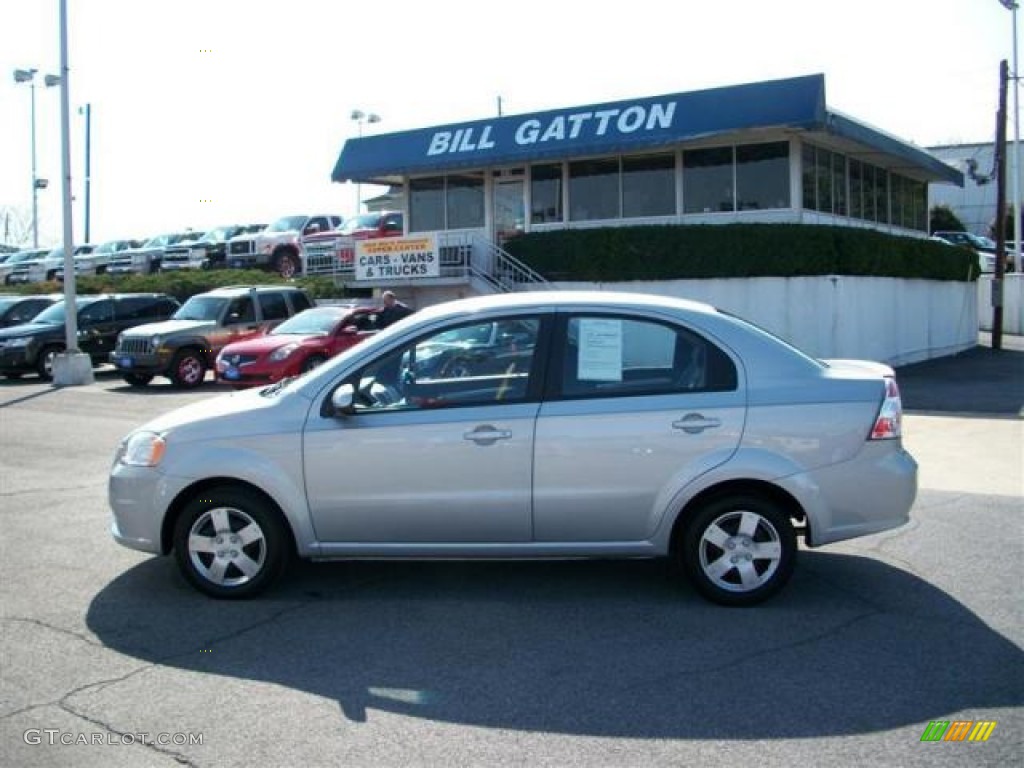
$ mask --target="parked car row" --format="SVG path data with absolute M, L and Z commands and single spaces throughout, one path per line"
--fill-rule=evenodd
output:
M 198 387 L 212 369 L 219 380 L 238 388 L 269 384 L 310 371 L 334 355 L 376 333 L 379 328 L 380 308 L 354 305 L 316 307 L 305 291 L 289 286 L 238 286 L 218 289 L 191 297 L 183 305 L 165 294 L 130 293 L 77 296 L 78 349 L 90 355 L 94 365 L 111 362 L 131 386 L 146 386 L 157 376 L 167 377 L 178 388 Z M 33 372 L 45 380 L 52 379 L 53 358 L 66 348 L 66 308 L 62 294 L 38 296 L 0 295 L 0 373 L 11 380 Z
M 74 248 L 75 275 L 114 274 L 152 274 L 165 271 L 235 268 L 271 271 L 287 278 L 306 272 L 322 272 L 352 266 L 355 241 L 402 235 L 405 229 L 401 212 L 386 211 L 345 218 L 337 215 L 298 215 L 281 217 L 268 225 L 260 223 L 234 224 L 216 227 L 207 231 L 188 230 L 163 233 L 144 240 L 114 240 L 98 244 L 81 244 Z M 0 283 L 15 284 L 63 279 L 64 249 L 59 247 L 51 250 L 22 251 L 0 258 Z

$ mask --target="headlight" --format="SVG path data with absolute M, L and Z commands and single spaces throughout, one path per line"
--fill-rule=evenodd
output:
M 141 430 L 130 435 L 120 445 L 116 461 L 129 466 L 156 466 L 162 458 L 166 449 L 166 442 L 161 436 L 155 433 Z
M 272 361 L 278 362 L 285 359 L 293 353 L 300 345 L 297 343 L 290 343 L 274 351 L 268 358 Z
M 6 346 L 11 347 L 22 347 L 27 346 L 32 342 L 32 337 L 19 337 L 15 338 L 9 339 L 8 338 Z
M 150 345 L 154 350 L 159 348 L 163 338 L 159 335 L 154 335 L 150 340 Z

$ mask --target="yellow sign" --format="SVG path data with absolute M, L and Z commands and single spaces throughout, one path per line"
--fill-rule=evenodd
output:
M 403 280 L 412 280 L 424 278 L 440 277 L 440 264 L 435 233 L 412 237 L 359 240 L 355 242 L 355 279 L 372 281 Z

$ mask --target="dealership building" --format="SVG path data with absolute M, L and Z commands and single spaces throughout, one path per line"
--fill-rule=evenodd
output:
M 501 117 L 347 140 L 334 169 L 332 180 L 389 185 L 402 202 L 406 235 L 431 234 L 441 251 L 440 271 L 431 275 L 434 280 L 467 280 L 500 262 L 502 242 L 516 234 L 570 228 L 661 224 L 794 223 L 868 227 L 898 235 L 927 236 L 930 184 L 964 186 L 963 173 L 923 149 L 827 107 L 824 75 L 815 75 Z

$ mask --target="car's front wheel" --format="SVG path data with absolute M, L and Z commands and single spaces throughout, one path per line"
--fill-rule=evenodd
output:
M 49 345 L 40 351 L 39 355 L 36 362 L 36 369 L 40 378 L 46 381 L 52 380 L 54 363 L 56 356 L 64 351 L 63 345 Z
M 706 598 L 722 605 L 743 606 L 756 604 L 775 594 L 788 582 L 794 568 L 796 553 L 796 536 L 787 512 L 772 500 L 753 495 L 736 495 L 713 499 L 694 512 L 683 533 L 681 546 L 676 550 L 684 570 L 696 589 Z
M 303 362 L 301 368 L 301 372 L 304 373 L 311 371 L 326 362 L 326 357 L 322 355 L 312 355 Z
M 279 254 L 275 259 L 274 264 L 275 271 L 282 277 L 286 279 L 290 279 L 296 276 L 299 271 L 299 264 L 296 256 L 287 252 Z
M 202 354 L 195 350 L 187 349 L 178 352 L 173 359 L 170 368 L 169 377 L 174 385 L 178 388 L 189 389 L 200 386 L 204 382 L 206 371 L 206 364 Z
M 248 488 L 223 486 L 201 491 L 187 503 L 176 522 L 173 535 L 176 560 L 186 579 L 201 592 L 216 598 L 245 598 L 253 596 L 264 590 L 280 575 L 288 560 L 289 540 L 278 510 L 261 495 Z

